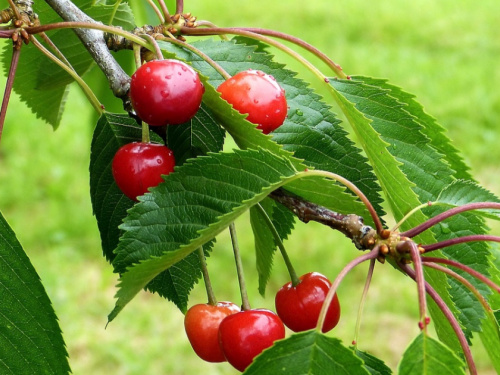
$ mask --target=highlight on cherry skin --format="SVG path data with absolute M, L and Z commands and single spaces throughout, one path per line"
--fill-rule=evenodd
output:
M 300 282 L 294 287 L 290 281 L 280 288 L 275 297 L 276 312 L 286 326 L 294 332 L 300 332 L 313 329 L 317 326 L 319 316 L 327 294 L 331 287 L 331 283 L 327 277 L 317 272 L 310 272 L 299 277 Z M 336 293 L 328 309 L 322 329 L 323 334 L 334 328 L 339 322 L 341 311 L 340 304 Z
M 227 316 L 221 323 L 219 329 L 219 342 L 223 352 L 228 362 L 239 371 L 243 372 L 262 351 L 272 346 L 275 341 L 285 338 L 285 328 L 280 318 L 272 311 L 265 309 L 249 309 Z
M 208 362 L 222 362 L 226 361 L 224 354 L 219 344 L 218 334 L 221 321 L 228 316 L 236 313 L 240 311 L 240 307 L 231 302 L 219 302 L 214 305 L 208 304 L 198 304 L 194 305 L 187 311 L 184 319 L 184 323 L 186 334 L 191 345 L 196 354 L 202 359 Z
M 149 61 L 138 68 L 131 78 L 129 93 L 132 105 L 138 117 L 143 121 L 152 126 L 175 125 L 187 122 L 193 117 L 199 109 L 205 89 L 199 78 L 198 73 L 186 63 L 176 60 L 166 59 Z
M 175 159 L 172 150 L 165 146 L 160 144 L 141 142 L 132 142 L 121 147 L 116 153 L 112 162 L 112 174 L 117 185 L 123 193 L 129 198 L 137 201 L 137 197 L 145 194 L 149 188 L 156 186 L 163 181 L 162 175 L 167 175 L 173 171 L 175 166 Z
M 258 125 L 257 128 L 262 130 L 264 134 L 268 134 L 282 125 L 286 118 L 287 114 L 287 102 L 284 89 L 280 87 L 274 77 L 258 70 L 249 70 L 240 72 L 223 82 L 217 89 L 223 99 L 232 105 L 234 109 L 243 114 L 248 114 L 247 120 Z

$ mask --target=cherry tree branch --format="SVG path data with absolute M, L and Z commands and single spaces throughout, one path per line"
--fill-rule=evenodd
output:
M 128 94 L 130 83 L 130 78 L 121 67 L 111 54 L 104 40 L 102 31 L 90 29 L 73 29 L 96 63 L 103 72 L 108 80 L 111 90 L 115 96 L 123 100 L 125 109 L 130 109 Z M 46 0 L 46 3 L 55 10 L 64 21 L 83 22 L 98 23 L 83 12 L 69 0 Z

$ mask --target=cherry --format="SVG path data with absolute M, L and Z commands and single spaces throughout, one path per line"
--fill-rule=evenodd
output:
M 239 312 L 240 308 L 232 302 L 219 302 L 215 305 L 207 304 L 198 304 L 191 307 L 186 314 L 184 320 L 185 331 L 193 349 L 198 356 L 202 359 L 209 362 L 221 362 L 225 361 L 225 357 L 219 345 L 218 336 L 219 327 L 222 320 L 229 315 Z
M 175 162 L 173 153 L 169 148 L 163 145 L 143 142 L 134 142 L 125 145 L 120 148 L 115 155 L 112 162 L 112 173 L 116 183 L 122 192 L 128 197 L 133 200 L 137 200 L 137 197 L 146 193 L 150 187 L 154 187 L 163 181 L 161 175 L 167 175 L 174 170 Z
M 226 317 L 221 323 L 219 329 L 219 342 L 223 352 L 228 362 L 238 370 L 243 372 L 251 363 L 256 356 L 260 354 L 263 350 L 271 346 L 277 340 L 285 338 L 285 328 L 280 318 L 274 312 L 264 309 L 250 309 Z
M 248 70 L 239 73 L 222 83 L 217 89 L 220 93 L 222 98 L 232 105 L 238 111 L 243 114 L 248 114 L 247 120 L 258 125 L 257 128 L 262 130 L 266 135 L 282 125 L 287 115 L 287 103 L 284 91 L 272 76 L 257 70 Z
M 299 277 L 300 283 L 293 287 L 291 281 L 282 287 L 277 293 L 275 299 L 275 304 L 277 313 L 287 327 L 295 332 L 299 332 L 315 328 L 318 322 L 319 315 L 326 296 L 331 286 L 331 282 L 323 275 L 316 272 L 312 272 Z M 324 324 L 322 328 L 323 333 L 328 332 L 336 326 L 340 317 L 340 305 L 336 293 L 328 309 Z
M 199 109 L 204 91 L 204 87 L 199 78 L 198 74 L 186 63 L 176 60 L 167 59 L 150 61 L 139 67 L 132 76 L 130 84 L 130 96 L 132 105 L 139 118 L 150 125 L 157 126 L 179 124 L 186 122 L 192 118 Z

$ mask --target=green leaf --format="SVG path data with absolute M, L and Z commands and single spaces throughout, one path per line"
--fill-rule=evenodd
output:
M 428 137 L 431 146 L 441 154 L 444 160 L 446 160 L 453 171 L 453 176 L 458 179 L 473 180 L 469 172 L 470 168 L 464 161 L 459 151 L 454 146 L 446 135 L 446 131 L 442 126 L 437 123 L 435 119 L 425 112 L 421 104 L 417 102 L 415 96 L 402 90 L 402 89 L 387 82 L 386 80 L 355 76 L 354 79 L 389 90 L 389 95 L 397 98 L 399 102 L 405 104 L 404 110 L 419 120 L 418 121 L 421 126 L 421 132 Z
M 299 334 L 295 334 L 286 339 L 275 342 L 273 346 L 260 354 L 245 371 L 243 375 L 275 375 L 279 374 L 288 375 L 300 375 L 304 374 L 317 375 L 366 375 L 371 373 L 364 366 L 363 361 L 355 355 L 351 349 L 347 348 L 341 344 L 340 340 L 323 335 L 315 331 L 308 331 Z
M 489 312 L 484 320 L 481 325 L 482 330 L 479 334 L 479 336 L 495 370 L 500 374 L 500 329 L 498 321 L 493 312 Z
M 101 242 L 104 256 L 110 261 L 114 258 L 113 250 L 117 247 L 121 232 L 118 227 L 129 210 L 135 203 L 125 196 L 117 186 L 112 175 L 111 167 L 112 159 L 120 147 L 128 143 L 141 141 L 142 130 L 135 120 L 125 115 L 117 115 L 105 112 L 98 121 L 92 140 L 90 159 L 90 193 L 93 210 L 96 217 L 101 237 Z M 162 144 L 161 138 L 151 133 L 151 141 Z
M 289 159 L 281 157 L 264 150 L 256 151 L 250 150 L 215 154 L 190 160 L 165 178 L 165 182 L 152 189 L 150 193 L 140 198 L 141 202 L 131 209 L 121 228 L 125 232 L 116 251 L 115 268 L 121 272 L 127 271 L 122 275 L 116 308 L 110 316 L 110 320 L 148 283 L 161 271 L 167 269 L 221 232 L 237 217 L 265 198 L 273 190 L 301 176 Z M 181 306 L 185 305 L 189 296 L 185 295 L 175 303 Z
M 454 375 L 465 374 L 463 361 L 452 351 L 441 343 L 422 333 L 410 344 L 405 352 L 399 366 L 399 375 L 439 374 L 442 375 Z
M 133 30 L 136 26 L 133 12 L 128 3 L 120 3 L 116 9 L 113 1 L 113 4 L 96 4 L 89 9 L 86 13 L 92 18 L 97 21 L 103 22 L 104 24 L 117 26 L 121 27 L 125 30 L 129 31 Z
M 440 204 L 445 204 L 456 207 L 469 203 L 480 202 L 493 202 L 500 203 L 500 200 L 492 193 L 472 181 L 456 180 L 444 188 L 438 196 L 437 201 Z M 492 209 L 484 209 L 475 211 L 476 214 L 484 216 L 487 218 L 498 220 L 500 219 L 500 211 Z
M 0 295 L 2 296 L 0 322 L 0 372 L 4 374 L 22 375 L 41 374 L 67 374 L 71 372 L 69 367 L 66 349 L 54 310 L 39 277 L 12 230 L 0 213 Z
M 291 212 L 283 208 L 283 206 L 277 204 L 268 197 L 259 203 L 260 207 L 254 206 L 250 209 L 250 222 L 255 237 L 256 265 L 259 278 L 259 293 L 264 297 L 266 285 L 270 276 L 273 264 L 273 259 L 277 244 L 274 236 L 267 222 L 266 216 L 271 221 L 282 241 L 289 235 L 289 229 L 293 226 L 295 218 Z
M 370 354 L 366 352 L 361 351 L 355 348 L 355 354 L 364 361 L 365 368 L 369 371 L 371 375 L 388 375 L 392 374 L 392 371 L 384 362 Z

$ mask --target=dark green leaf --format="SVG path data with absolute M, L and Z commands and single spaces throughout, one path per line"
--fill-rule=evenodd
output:
M 398 375 L 418 375 L 429 374 L 454 375 L 465 374 L 463 361 L 454 353 L 448 348 L 439 342 L 422 333 L 410 344 L 404 354 L 399 367 Z
M 190 160 L 165 178 L 165 182 L 152 189 L 151 193 L 140 197 L 141 202 L 131 209 L 121 228 L 125 232 L 116 251 L 117 255 L 114 261 L 115 268 L 120 272 L 128 271 L 122 276 L 117 305 L 110 317 L 111 321 L 127 302 L 160 272 L 165 270 L 191 253 L 201 245 L 212 239 L 240 215 L 267 196 L 269 192 L 296 178 L 299 174 L 289 160 L 265 151 L 237 151 L 233 153 L 221 153 Z M 185 305 L 188 295 L 175 302 L 181 306 Z
M 361 351 L 355 348 L 355 354 L 364 361 L 365 368 L 369 371 L 371 375 L 388 375 L 392 374 L 392 371 L 384 362 L 370 354 L 366 352 Z
M 288 338 L 277 342 L 270 348 L 254 359 L 254 361 L 244 372 L 245 375 L 300 375 L 304 374 L 315 375 L 367 375 L 371 373 L 365 368 L 361 359 L 357 357 L 351 349 L 347 348 L 341 344 L 340 340 L 323 335 L 315 331 L 308 331 L 303 333 L 295 334 Z
M 50 301 L 42 284 L 36 272 L 18 241 L 14 233 L 0 213 L 0 293 L 1 297 L 0 318 L 0 373 L 18 375 L 46 374 L 55 375 L 70 373 L 66 349 L 56 317 Z

